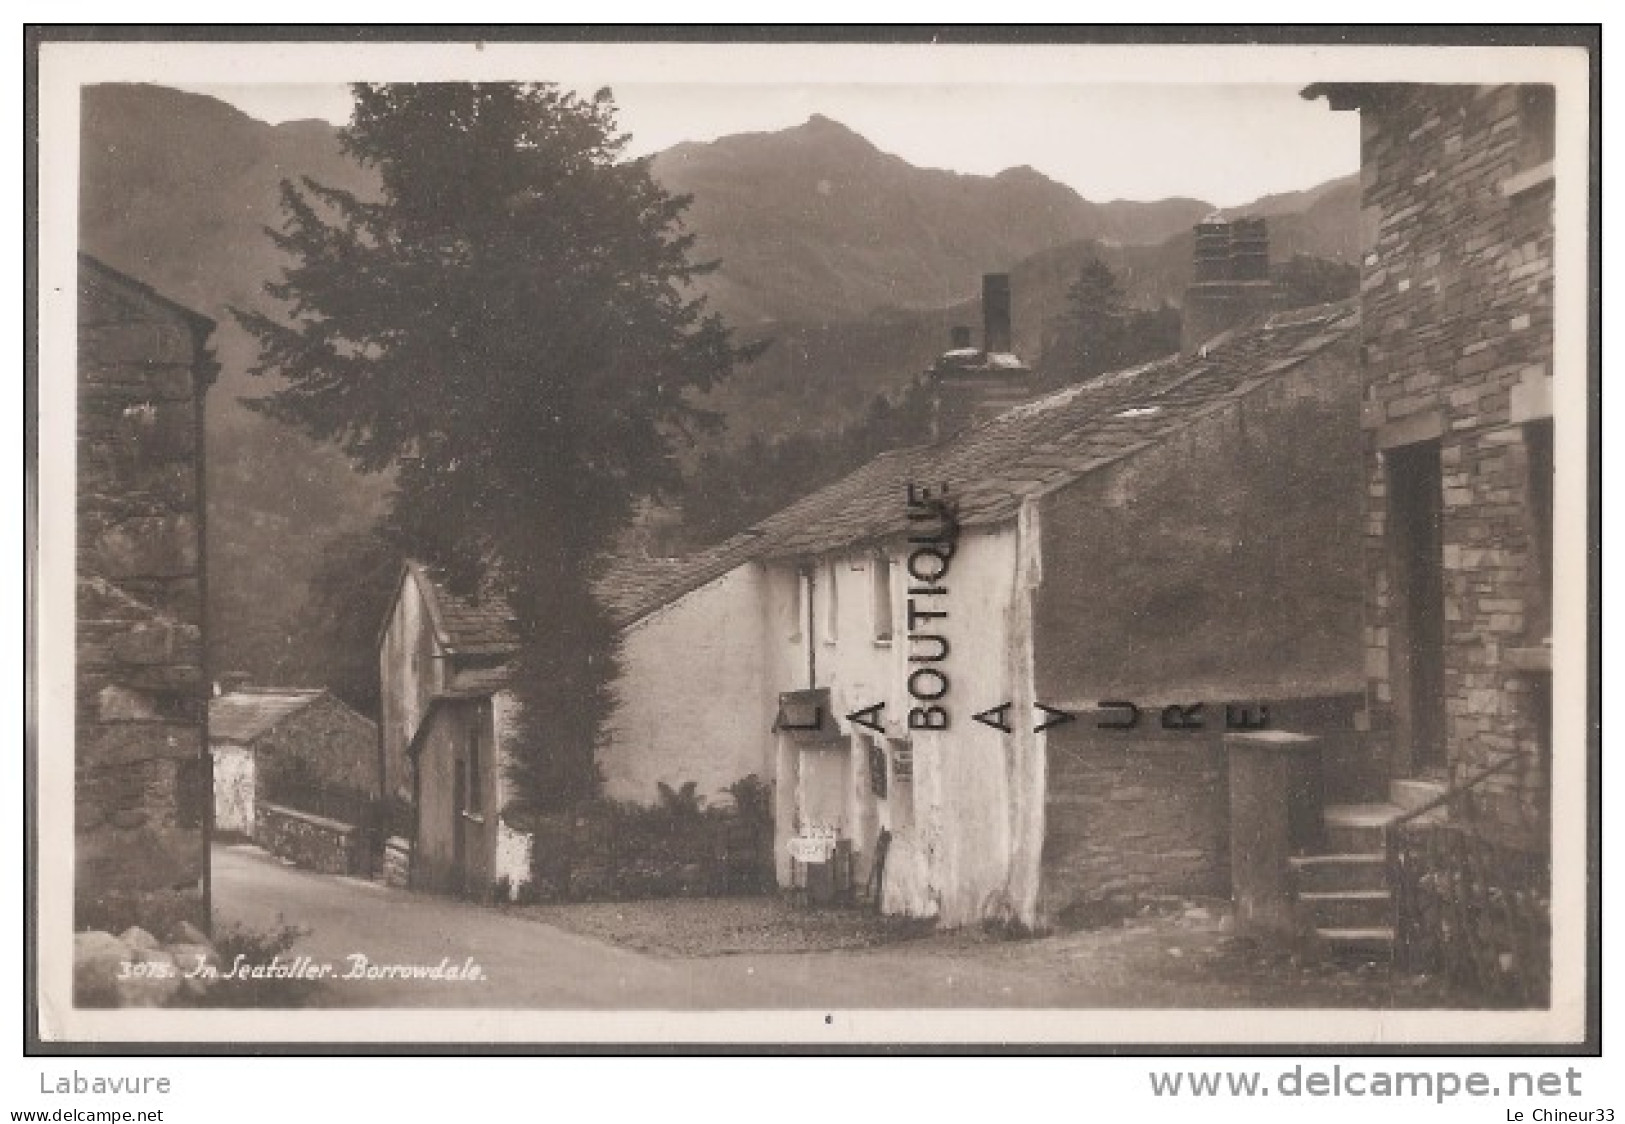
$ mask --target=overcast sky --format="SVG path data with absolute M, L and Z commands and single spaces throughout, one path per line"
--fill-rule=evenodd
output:
M 1299 96 L 1300 85 L 1156 85 L 660 84 L 641 82 L 612 84 L 622 127 L 632 135 L 631 154 L 649 154 L 686 140 L 704 141 L 733 133 L 782 129 L 819 113 L 850 126 L 881 148 L 919 165 L 985 175 L 1027 164 L 1095 201 L 1192 196 L 1222 206 L 1235 206 L 1269 193 L 1301 189 L 1359 170 L 1357 114 L 1331 112 L 1323 101 L 1307 102 Z M 211 94 L 268 123 L 315 117 L 342 125 L 350 113 L 349 89 L 340 85 L 185 85 L 181 88 Z

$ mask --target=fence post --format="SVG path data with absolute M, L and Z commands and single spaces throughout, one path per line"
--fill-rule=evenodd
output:
M 1298 934 L 1289 860 L 1292 853 L 1291 808 L 1292 777 L 1304 755 L 1317 751 L 1319 738 L 1283 731 L 1227 732 L 1223 738 L 1229 761 L 1232 893 L 1238 934 L 1273 940 L 1291 940 Z

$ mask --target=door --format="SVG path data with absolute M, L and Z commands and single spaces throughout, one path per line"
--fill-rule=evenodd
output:
M 466 765 L 460 756 L 454 763 L 453 780 L 453 798 L 451 808 L 452 819 L 451 830 L 453 845 L 452 882 L 454 892 L 460 895 L 468 893 L 467 863 L 466 818 L 464 812 L 467 798 Z
M 1425 441 L 1388 450 L 1390 526 L 1394 580 L 1396 634 L 1391 648 L 1396 732 L 1397 769 L 1414 775 L 1442 771 L 1447 763 L 1444 697 L 1444 603 L 1442 529 L 1442 481 L 1438 441 Z

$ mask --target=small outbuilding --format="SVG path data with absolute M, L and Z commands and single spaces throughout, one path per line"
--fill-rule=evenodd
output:
M 377 800 L 383 789 L 377 725 L 324 689 L 239 689 L 215 696 L 209 705 L 210 739 L 214 776 L 215 831 L 255 838 L 259 806 L 268 803 L 287 804 L 314 813 L 329 814 L 347 804 L 360 809 Z

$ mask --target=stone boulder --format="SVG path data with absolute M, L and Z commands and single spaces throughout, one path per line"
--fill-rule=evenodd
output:
M 118 979 L 131 956 L 131 950 L 122 940 L 102 930 L 75 933 L 74 944 L 74 1003 L 82 1007 L 111 1007 L 119 1005 Z
M 154 950 L 160 948 L 160 942 L 148 931 L 136 926 L 131 926 L 118 938 L 132 950 Z
M 172 954 L 158 948 L 145 949 L 132 949 L 128 972 L 115 981 L 119 1007 L 161 1007 L 167 1005 L 182 988 L 181 973 Z
M 216 970 L 220 969 L 220 958 L 215 949 L 206 943 L 176 943 L 167 946 L 165 950 L 173 960 L 180 975 L 180 998 L 185 999 L 201 999 L 207 992 L 212 982 L 209 976 L 197 973 L 200 965 Z

